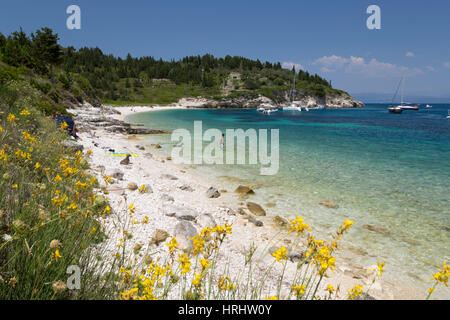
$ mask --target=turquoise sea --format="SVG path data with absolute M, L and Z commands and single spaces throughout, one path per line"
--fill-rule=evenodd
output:
M 428 279 L 445 260 L 450 261 L 450 120 L 446 118 L 450 105 L 436 104 L 431 108 L 422 108 L 418 111 L 404 111 L 401 115 L 389 114 L 386 105 L 369 105 L 362 109 L 312 110 L 308 112 L 297 113 L 280 111 L 269 116 L 261 114 L 254 110 L 197 109 L 193 110 L 165 110 L 131 115 L 126 119 L 133 123 L 139 123 L 151 128 L 171 130 L 181 128 L 192 130 L 194 121 L 202 119 L 204 130 L 208 128 L 280 129 L 280 168 L 278 174 L 273 176 L 259 176 L 259 165 L 205 165 L 197 167 L 199 174 L 212 176 L 220 187 L 236 188 L 238 184 L 260 185 L 252 199 L 264 206 L 268 203 L 276 203 L 275 207 L 267 208 L 268 214 L 292 217 L 299 215 L 305 218 L 318 236 L 327 237 L 347 218 L 357 222 L 344 241 L 344 250 L 341 258 L 352 264 L 367 266 L 376 264 L 377 259 L 386 261 L 386 280 L 406 281 L 425 293 L 432 282 Z M 170 140 L 170 135 L 152 135 L 146 137 L 148 143 L 161 143 L 163 152 L 170 153 L 174 144 Z M 323 200 L 329 200 L 339 205 L 339 209 L 330 209 L 318 204 Z M 450 299 L 450 289 L 443 289 L 436 292 L 441 298 Z M 384 232 L 369 231 L 365 224 L 383 228 Z

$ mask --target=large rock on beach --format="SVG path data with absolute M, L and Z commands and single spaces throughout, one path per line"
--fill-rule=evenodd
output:
M 235 193 L 242 194 L 246 194 L 244 195 L 250 194 L 254 194 L 255 192 L 251 188 L 247 186 L 240 185 L 235 189 Z
M 209 228 L 213 228 L 217 225 L 215 220 L 211 214 L 207 213 L 206 214 L 202 214 L 200 215 L 196 218 L 196 222 L 202 229 L 207 227 Z
M 207 197 L 210 198 L 216 198 L 220 197 L 221 194 L 219 193 L 221 192 L 217 191 L 219 190 L 213 187 L 210 187 L 206 192 Z
M 195 191 L 191 186 L 187 185 L 183 185 L 178 188 L 184 191 L 191 192 Z
M 157 229 L 153 234 L 150 243 L 150 245 L 154 245 L 158 246 L 158 245 L 166 240 L 169 236 L 169 235 L 165 230 Z
M 251 202 L 247 202 L 247 207 L 249 210 L 251 212 L 257 216 L 266 216 L 266 211 L 259 205 L 255 203 Z
M 129 190 L 134 191 L 138 189 L 138 185 L 134 182 L 129 182 L 131 183 L 128 183 L 127 187 Z
M 197 212 L 191 209 L 184 207 L 177 206 L 171 205 L 167 205 L 169 206 L 165 206 L 163 210 L 165 215 L 170 217 L 174 217 L 180 220 L 193 221 L 197 218 L 198 214 Z
M 174 236 L 178 244 L 180 249 L 186 252 L 190 252 L 193 248 L 193 242 L 191 239 L 197 235 L 197 230 L 194 226 L 193 224 L 188 221 L 181 221 L 175 226 L 174 231 Z
M 70 140 L 66 140 L 63 142 L 63 146 L 68 149 L 70 149 L 76 151 L 83 151 L 84 148 L 83 145 L 77 143 L 77 142 Z

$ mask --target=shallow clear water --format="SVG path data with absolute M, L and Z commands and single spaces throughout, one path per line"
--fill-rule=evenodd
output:
M 278 112 L 268 116 L 260 114 L 254 110 L 221 110 L 217 109 L 191 110 L 168 110 L 132 115 L 126 119 L 131 122 L 144 124 L 150 128 L 171 130 L 181 128 L 192 130 L 194 120 L 202 120 L 204 130 L 208 128 L 280 129 L 280 170 L 276 176 L 259 176 L 260 165 L 206 165 L 199 167 L 199 173 L 216 176 L 223 186 L 229 186 L 232 191 L 238 184 L 261 185 L 252 199 L 264 206 L 268 202 L 276 203 L 275 207 L 266 209 L 271 216 L 279 214 L 290 217 L 300 214 L 312 226 L 315 233 L 324 237 L 332 232 L 347 218 L 357 222 L 344 241 L 346 249 L 343 257 L 351 263 L 373 265 L 378 260 L 386 260 L 386 278 L 391 279 L 403 279 L 424 290 L 430 283 L 429 278 L 445 259 L 450 262 L 450 120 L 446 119 L 450 105 L 434 105 L 432 109 L 423 108 L 418 111 L 404 111 L 402 115 L 388 114 L 386 105 L 371 105 L 363 109 L 313 110 L 299 114 L 288 112 Z M 165 152 L 169 153 L 173 145 L 168 134 L 146 137 L 150 143 L 161 142 Z M 390 234 L 383 234 L 367 230 L 364 226 L 369 224 L 387 229 Z M 330 200 L 339 205 L 339 209 L 330 209 L 317 204 L 322 200 Z M 441 297 L 450 298 L 450 290 L 439 291 Z

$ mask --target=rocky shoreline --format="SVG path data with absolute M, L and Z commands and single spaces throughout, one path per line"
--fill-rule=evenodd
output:
M 257 108 L 262 104 L 268 104 L 280 107 L 282 105 L 289 104 L 290 99 L 288 91 L 281 91 L 276 94 L 273 100 L 263 95 L 244 95 L 236 97 L 225 97 L 217 100 L 200 97 L 196 98 L 183 98 L 173 105 L 181 105 L 190 108 Z M 361 108 L 365 106 L 363 102 L 356 100 L 352 97 L 346 94 L 328 94 L 322 97 L 318 96 L 305 95 L 298 91 L 293 100 L 300 105 L 305 106 L 311 109 L 318 108 Z
M 188 251 L 192 244 L 192 237 L 204 227 L 217 225 L 232 224 L 234 230 L 222 245 L 220 260 L 228 270 L 241 270 L 249 249 L 256 244 L 255 255 L 261 256 L 258 264 L 253 271 L 255 282 L 265 277 L 266 267 L 275 260 L 270 254 L 284 245 L 288 250 L 288 260 L 282 288 L 282 298 L 290 291 L 289 284 L 296 272 L 296 263 L 305 253 L 304 241 L 295 246 L 295 237 L 287 232 L 286 227 L 288 223 L 283 217 L 270 215 L 270 207 L 264 208 L 250 199 L 255 192 L 251 187 L 237 184 L 232 190 L 200 175 L 195 166 L 179 165 L 172 163 L 171 159 L 159 153 L 156 146 L 146 144 L 142 137 L 131 132 L 132 127 L 124 121 L 126 115 L 136 112 L 165 109 L 161 107 L 122 107 L 120 111 L 94 107 L 86 104 L 78 108 L 69 110 L 74 116 L 77 125 L 80 129 L 78 142 L 85 150 L 91 150 L 88 160 L 91 168 L 90 173 L 103 183 L 105 176 L 111 177 L 110 183 L 102 185 L 97 191 L 97 197 L 109 200 L 112 214 L 101 221 L 107 239 L 99 245 L 106 254 L 105 261 L 111 259 L 125 234 L 131 235 L 124 251 L 127 260 L 132 261 L 135 267 L 142 265 L 149 255 L 154 259 L 163 258 L 168 252 L 168 247 L 163 244 L 174 236 L 182 248 Z M 340 298 L 345 299 L 347 290 L 357 284 L 370 284 L 371 280 L 370 272 L 364 267 L 357 265 L 347 265 L 339 260 L 335 273 L 330 272 L 330 277 L 320 285 L 323 291 L 328 283 L 341 288 Z M 412 295 L 395 284 L 391 284 L 378 280 L 372 285 L 370 296 L 379 299 L 409 299 Z M 277 264 L 271 271 L 265 283 L 266 289 L 275 288 L 281 269 Z M 127 165 L 119 164 L 123 158 L 113 156 L 110 151 L 137 154 Z M 126 209 L 132 203 L 136 209 L 132 221 L 146 221 L 146 223 L 132 223 Z M 153 132 L 164 133 L 168 131 L 139 128 L 150 134 Z M 144 186 L 147 192 L 143 193 L 139 190 Z M 187 108 L 185 104 L 178 108 Z

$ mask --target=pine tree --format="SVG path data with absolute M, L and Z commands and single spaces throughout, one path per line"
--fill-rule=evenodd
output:
M 35 35 L 33 34 L 31 35 L 33 42 L 34 55 L 41 61 L 50 65 L 51 69 L 51 80 L 54 84 L 53 70 L 53 66 L 59 64 L 62 60 L 62 50 L 59 44 L 58 45 L 59 38 L 57 34 L 53 34 L 53 31 L 49 28 L 44 27 L 37 31 Z

